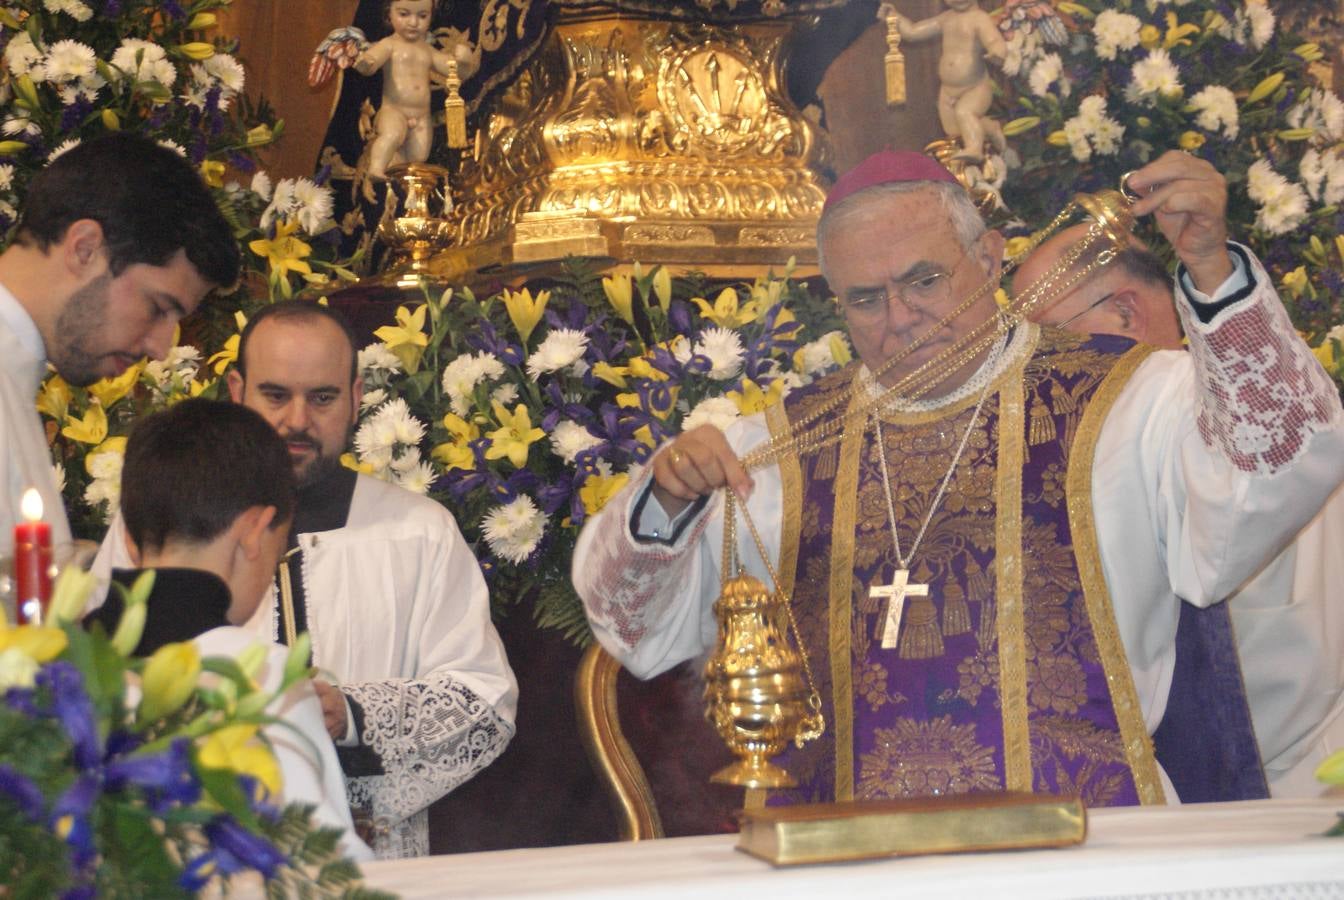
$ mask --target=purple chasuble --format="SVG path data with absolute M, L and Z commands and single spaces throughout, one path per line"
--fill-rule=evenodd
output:
M 1074 548 L 1069 509 L 1068 489 L 1069 455 L 1088 406 L 1130 342 L 1105 337 L 1087 341 L 1044 330 L 1029 362 L 1012 364 L 991 385 L 976 417 L 980 390 L 935 412 L 884 413 L 883 432 L 901 553 L 908 555 L 967 429 L 970 437 L 909 567 L 911 583 L 928 585 L 928 596 L 907 596 L 896 648 L 882 648 L 887 601 L 870 597 L 870 588 L 889 583 L 898 567 L 873 426 L 782 470 L 785 487 L 784 563 L 793 563 L 794 611 L 823 699 L 827 733 L 800 750 L 791 745 L 778 760 L 801 783 L 798 789 L 769 792 L 770 804 L 922 796 L 1008 789 L 1079 795 L 1088 806 L 1137 804 L 1141 796 L 1131 764 L 1137 751 L 1151 759 L 1151 746 L 1138 721 L 1142 749 L 1128 754 L 1104 658 L 1115 673 L 1118 633 L 1108 603 L 1104 608 L 1109 643 L 1100 647 Z M 855 369 L 851 367 L 787 398 L 785 412 L 792 421 L 850 389 Z M 853 578 L 833 578 L 834 568 L 847 566 Z M 1121 646 L 1119 664 L 1133 696 Z M 1134 744 L 1133 701 L 1127 738 Z M 997 583 L 1008 572 L 1012 586 Z

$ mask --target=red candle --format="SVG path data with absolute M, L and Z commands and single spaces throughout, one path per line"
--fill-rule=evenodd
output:
M 19 624 L 41 624 L 51 592 L 51 526 L 41 519 L 43 512 L 41 497 L 35 488 L 29 488 L 21 499 L 21 512 L 25 520 L 14 527 L 14 570 L 16 593 L 17 620 Z

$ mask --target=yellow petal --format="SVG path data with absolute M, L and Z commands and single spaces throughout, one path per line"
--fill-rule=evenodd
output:
M 140 705 L 139 718 L 142 723 L 154 722 L 174 712 L 184 704 L 194 691 L 201 669 L 200 655 L 192 642 L 178 642 L 164 645 L 157 650 L 146 663 L 142 676 L 143 698 Z

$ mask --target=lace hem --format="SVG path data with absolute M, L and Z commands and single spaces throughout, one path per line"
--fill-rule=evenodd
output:
M 422 855 L 398 850 L 418 849 L 428 853 L 427 820 L 423 814 L 429 805 L 481 771 L 500 754 L 514 735 L 514 726 L 500 717 L 493 707 L 446 672 L 419 680 L 396 680 L 347 685 L 342 689 L 365 710 L 361 741 L 381 758 L 385 774 L 347 779 L 347 789 L 351 805 L 371 818 L 374 851 L 379 855 Z
M 626 488 L 627 493 L 593 524 L 596 530 L 585 561 L 585 588 L 580 591 L 591 623 L 611 633 L 627 648 L 632 649 L 647 635 L 650 622 L 668 601 L 668 591 L 684 583 L 685 570 L 690 560 L 690 548 L 694 547 L 709 518 L 702 509 L 697 520 L 673 547 L 656 543 L 634 548 L 627 532 L 632 501 L 646 488 L 652 470 L 646 469 L 644 475 Z
M 1294 330 L 1280 302 L 1269 302 L 1268 275 L 1256 264 L 1254 274 L 1261 288 L 1224 310 L 1208 325 L 1199 322 L 1185 303 L 1179 303 L 1201 389 L 1197 409 L 1197 425 L 1207 446 L 1220 450 L 1239 471 L 1270 476 L 1297 461 L 1312 435 L 1335 425 L 1340 415 L 1338 394 L 1332 382 Z

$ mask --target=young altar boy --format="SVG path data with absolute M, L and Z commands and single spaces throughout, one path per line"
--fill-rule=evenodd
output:
M 138 422 L 127 444 L 121 480 L 121 505 L 130 555 L 139 567 L 156 570 L 142 638 L 133 653 L 145 657 L 167 643 L 194 640 L 202 656 L 235 656 L 260 641 L 255 634 L 238 627 L 252 616 L 268 588 L 285 547 L 295 504 L 293 468 L 284 442 L 262 417 L 245 406 L 192 398 Z M 344 853 L 356 859 L 372 859 L 371 851 L 354 833 L 341 769 L 323 720 L 320 704 L 310 683 L 304 680 L 276 699 L 266 711 L 287 723 L 262 729 L 279 763 L 283 785 L 277 803 L 300 802 L 318 804 L 313 816 L 318 824 L 344 829 Z M 270 643 L 264 664 L 254 677 L 263 690 L 273 691 L 281 682 L 287 651 Z M 86 619 L 86 625 L 99 621 L 112 634 L 124 610 L 120 592 L 113 590 L 104 605 Z M 116 569 L 112 578 L 129 588 L 141 571 Z

